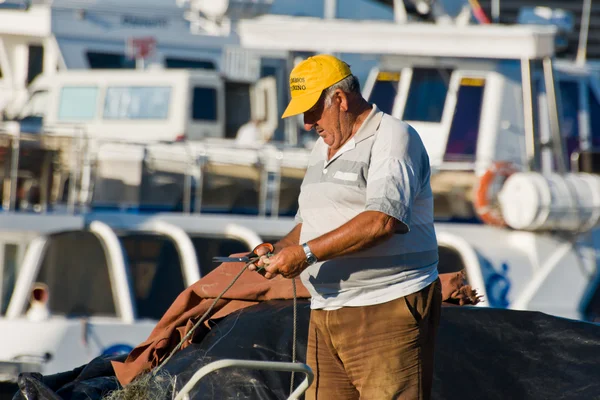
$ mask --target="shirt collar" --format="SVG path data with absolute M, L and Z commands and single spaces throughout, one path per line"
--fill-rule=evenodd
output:
M 372 109 L 369 114 L 363 122 L 354 136 L 346 142 L 334 156 L 331 160 L 327 160 L 328 147 L 325 143 L 322 137 L 318 138 L 316 145 L 320 147 L 318 151 L 320 152 L 324 160 L 326 160 L 326 164 L 329 164 L 345 152 L 354 148 L 356 144 L 374 135 L 377 130 L 378 130 L 384 113 L 378 109 L 376 105 L 372 103 Z
M 368 116 L 363 122 L 356 133 L 353 137 L 355 143 L 358 143 L 367 138 L 374 135 L 377 130 L 378 130 L 384 113 L 379 110 L 375 104 L 373 104 L 372 109 Z

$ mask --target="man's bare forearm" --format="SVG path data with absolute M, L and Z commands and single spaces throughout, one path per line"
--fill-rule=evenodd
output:
M 274 244 L 275 252 L 279 252 L 282 248 L 293 245 L 298 245 L 299 243 L 302 224 L 300 223 L 295 226 L 286 236 Z
M 345 255 L 374 246 L 384 241 L 393 235 L 396 230 L 397 225 L 399 224 L 395 218 L 377 211 L 364 211 L 340 227 L 308 242 L 309 247 L 319 260 L 326 260 Z

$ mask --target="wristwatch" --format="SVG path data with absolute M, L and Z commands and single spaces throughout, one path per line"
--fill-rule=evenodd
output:
M 318 261 L 317 257 L 313 254 L 309 247 L 307 243 L 303 243 L 305 244 L 302 244 L 303 249 L 306 255 L 306 260 L 308 264 L 308 265 L 312 265 L 316 263 Z

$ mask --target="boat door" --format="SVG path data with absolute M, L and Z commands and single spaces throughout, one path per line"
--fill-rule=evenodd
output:
M 272 139 L 279 123 L 277 101 L 277 86 L 275 77 L 271 76 L 267 76 L 258 80 L 251 88 L 251 119 L 257 121 L 261 121 L 259 128 L 262 134 L 262 138 L 266 142 Z

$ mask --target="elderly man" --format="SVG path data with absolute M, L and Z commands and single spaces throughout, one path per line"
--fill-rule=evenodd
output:
M 320 137 L 313 149 L 301 190 L 295 228 L 275 246 L 275 253 L 269 258 L 263 257 L 256 265 L 265 267 L 267 279 L 279 274 L 287 278 L 299 276 L 312 295 L 307 361 L 315 373 L 315 381 L 307 393 L 307 399 L 429 399 L 431 394 L 435 337 L 439 322 L 441 302 L 441 288 L 437 273 L 438 250 L 433 221 L 433 201 L 430 183 L 430 167 L 428 155 L 417 132 L 407 124 L 378 110 L 361 96 L 358 80 L 345 63 L 330 55 L 316 55 L 295 66 L 290 77 L 291 101 L 283 114 L 283 118 L 303 113 L 306 130 L 314 129 Z

